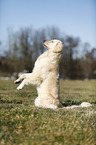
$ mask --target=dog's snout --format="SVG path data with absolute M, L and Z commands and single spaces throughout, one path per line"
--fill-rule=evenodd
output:
M 43 40 L 43 44 L 45 41 L 47 40 Z

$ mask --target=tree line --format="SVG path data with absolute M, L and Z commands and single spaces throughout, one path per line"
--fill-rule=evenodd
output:
M 63 51 L 64 50 L 62 58 L 60 63 L 60 67 L 59 69 L 60 73 L 60 77 L 66 79 L 82 79 L 89 78 L 87 79 L 93 78 L 91 79 L 96 78 L 96 48 L 91 48 L 91 47 L 88 43 L 84 43 L 84 45 L 79 38 L 67 35 L 61 33 L 59 29 L 55 27 L 47 27 L 49 28 L 39 29 L 41 30 L 36 30 L 32 28 L 22 28 L 18 31 L 14 32 L 10 31 L 8 31 L 7 48 L 7 49 L 4 53 L 4 57 L 0 56 L 0 73 L 2 74 L 6 73 L 12 75 L 15 71 L 18 76 L 18 73 L 23 71 L 24 70 L 28 70 L 26 71 L 31 72 L 34 66 L 34 63 L 38 56 L 46 50 L 43 45 L 43 40 L 47 40 L 58 39 L 62 41 L 64 45 Z M 82 52 L 81 50 L 82 48 Z

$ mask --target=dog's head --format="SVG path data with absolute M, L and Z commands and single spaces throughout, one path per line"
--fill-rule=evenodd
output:
M 61 41 L 59 40 L 57 40 L 55 39 L 50 41 L 44 40 L 44 43 L 43 43 L 45 47 L 49 49 L 49 51 L 51 51 L 55 53 L 61 52 L 63 47 L 63 45 Z

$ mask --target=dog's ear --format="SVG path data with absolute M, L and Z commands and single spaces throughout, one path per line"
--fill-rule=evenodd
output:
M 59 43 L 58 42 L 53 50 L 54 54 L 55 53 L 62 51 L 63 45 Z

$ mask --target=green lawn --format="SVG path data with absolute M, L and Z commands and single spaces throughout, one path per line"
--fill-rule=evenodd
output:
M 54 110 L 48 109 L 38 108 L 34 106 L 34 101 L 37 95 L 37 93 L 35 87 L 31 86 L 26 86 L 23 90 L 19 91 L 16 90 L 17 85 L 14 84 L 13 81 L 8 80 L 0 80 L 0 141 L 0 145 L 55 145 L 95 145 L 96 141 L 95 139 L 96 137 L 96 81 L 60 81 L 60 96 L 61 100 L 65 106 L 71 105 L 78 104 L 85 101 L 90 103 L 94 106 L 87 108 L 82 108 L 64 109 Z

